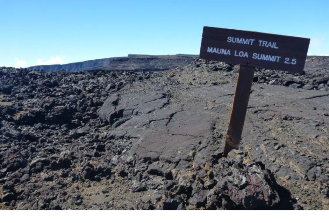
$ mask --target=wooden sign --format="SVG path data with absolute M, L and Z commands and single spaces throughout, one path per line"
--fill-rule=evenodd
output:
M 228 29 L 209 27 L 204 26 L 200 54 L 201 59 L 221 61 L 233 64 L 238 64 L 250 66 L 294 72 L 298 73 L 303 71 L 310 41 L 310 39 L 304 38 L 271 34 L 257 32 Z
M 247 31 L 209 27 L 204 27 L 200 52 L 200 59 L 221 61 L 233 64 L 240 64 L 240 68 L 233 100 L 232 109 L 223 152 L 224 157 L 233 149 L 239 148 L 242 133 L 253 79 L 255 67 L 259 67 L 301 73 L 304 68 L 310 39 L 304 38 L 287 36 Z

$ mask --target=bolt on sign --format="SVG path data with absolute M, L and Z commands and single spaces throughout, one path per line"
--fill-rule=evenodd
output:
M 254 74 L 255 67 L 260 67 L 265 68 L 299 73 L 303 72 L 310 40 L 309 38 L 304 38 L 280 35 L 256 32 L 210 27 L 204 26 L 203 31 L 200 53 L 200 59 L 220 61 L 240 65 L 239 74 L 237 82 L 232 107 L 231 115 L 225 141 L 223 156 L 227 156 L 228 152 L 239 147 L 246 113 Z

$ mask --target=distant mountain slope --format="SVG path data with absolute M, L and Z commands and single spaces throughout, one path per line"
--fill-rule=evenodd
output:
M 306 70 L 314 70 L 323 69 L 329 69 L 329 56 L 308 56 L 306 60 L 305 67 Z
M 88 69 L 100 66 L 104 66 L 108 65 L 113 58 L 106 58 L 104 59 L 100 59 L 92 60 L 81 62 L 72 63 L 66 64 L 60 65 L 62 64 L 48 65 L 43 65 L 28 67 L 28 69 L 37 70 L 43 70 L 47 72 L 50 71 L 54 71 L 65 70 L 69 72 L 79 72 Z
M 172 55 L 145 55 L 131 54 L 126 57 L 117 57 L 101 59 L 92 60 L 67 64 L 47 65 L 34 66 L 27 68 L 30 69 L 35 70 L 35 69 L 47 71 L 54 71 L 65 70 L 71 72 L 78 72 L 88 70 L 92 71 L 99 70 L 133 71 L 161 71 L 166 70 L 177 67 L 186 65 L 198 57 L 198 55 L 186 55 L 182 54 Z
M 162 71 L 170 69 L 177 67 L 184 66 L 188 64 L 193 60 L 198 58 L 198 55 L 176 54 L 178 55 L 147 55 L 131 54 L 126 57 L 118 57 L 99 59 L 80 62 L 66 64 L 46 65 L 34 66 L 27 68 L 34 70 L 34 69 L 48 71 L 54 71 L 65 70 L 69 72 L 92 71 L 102 70 L 125 71 Z M 329 68 L 329 56 L 308 56 L 306 62 L 305 66 L 305 70 L 321 69 L 325 68 Z

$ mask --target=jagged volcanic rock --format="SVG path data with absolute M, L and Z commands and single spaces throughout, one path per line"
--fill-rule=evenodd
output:
M 238 68 L 229 64 L 197 60 L 189 65 L 160 73 L 143 72 L 139 73 L 106 71 L 69 73 L 64 71 L 56 72 L 31 71 L 26 69 L 0 68 L 0 209 L 328 209 L 328 176 L 329 172 L 328 159 L 328 121 L 329 92 L 319 85 L 328 86 L 324 81 L 328 74 L 325 63 L 312 59 L 313 67 L 301 75 L 258 69 L 253 86 L 240 150 L 231 151 L 226 159 L 220 155 L 229 116 Z M 312 90 L 306 90 L 304 83 L 312 83 Z M 292 87 L 293 83 L 302 84 L 300 88 Z M 286 85 L 289 77 L 295 82 Z

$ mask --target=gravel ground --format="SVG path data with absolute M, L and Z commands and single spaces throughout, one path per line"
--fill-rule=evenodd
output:
M 32 71 L 26 69 L 0 68 L 0 209 L 329 209 L 329 166 L 328 162 L 329 108 L 329 75 L 326 58 L 313 57 L 308 59 L 304 74 L 296 74 L 260 69 L 256 71 L 240 149 L 233 151 L 225 158 L 220 155 L 227 126 L 238 68 L 229 64 L 197 60 L 186 66 L 162 72 L 114 72 L 109 71 L 87 72 L 54 72 Z

